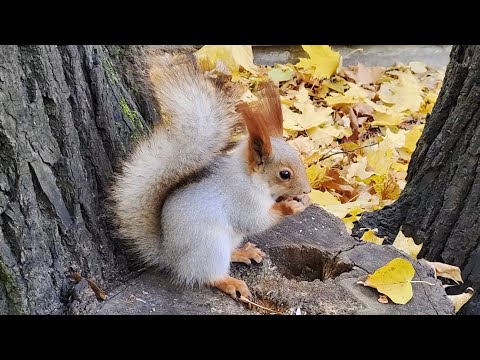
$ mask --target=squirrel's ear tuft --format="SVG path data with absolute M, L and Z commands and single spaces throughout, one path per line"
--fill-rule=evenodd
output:
M 251 169 L 255 171 L 262 167 L 265 159 L 271 155 L 272 149 L 270 138 L 270 136 L 264 123 L 259 116 L 259 115 L 254 106 L 246 103 L 242 103 L 237 106 L 237 110 L 241 113 L 249 133 L 247 155 L 248 163 Z
M 282 137 L 283 133 L 283 118 L 278 91 L 275 86 L 270 82 L 264 82 L 259 85 L 258 101 L 251 103 L 242 103 L 237 106 L 237 109 L 242 116 L 247 127 L 249 135 L 248 160 L 252 169 L 257 169 L 262 166 L 264 160 L 270 156 L 272 150 L 270 137 Z
M 264 123 L 270 136 L 277 137 L 283 137 L 283 116 L 280 102 L 280 98 L 277 87 L 271 81 L 265 81 L 259 84 L 259 91 L 257 94 L 258 99 L 256 106 L 257 110 L 256 111 L 261 114 L 261 119 Z

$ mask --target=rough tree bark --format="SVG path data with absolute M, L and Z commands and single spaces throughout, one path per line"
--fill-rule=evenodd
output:
M 463 287 L 472 286 L 477 291 L 473 299 L 462 309 L 462 313 L 480 313 L 480 221 L 480 46 L 462 46 L 453 46 L 443 86 L 436 104 L 431 115 L 426 122 L 425 128 L 414 153 L 408 171 L 407 184 L 399 199 L 392 205 L 372 213 L 364 214 L 356 229 L 364 227 L 378 228 L 380 234 L 387 237 L 385 243 L 392 243 L 401 225 L 406 236 L 413 236 L 417 243 L 424 242 L 420 256 L 428 260 L 439 261 L 460 266 L 465 283 Z
M 0 51 L 0 314 L 27 313 L 31 314 L 76 313 L 90 310 L 79 305 L 78 297 L 85 282 L 73 286 L 68 276 L 71 271 L 76 271 L 104 286 L 120 280 L 128 271 L 126 258 L 117 243 L 110 238 L 104 208 L 105 195 L 115 158 L 126 150 L 130 139 L 146 125 L 122 79 L 116 71 L 109 54 L 113 50 L 126 50 L 120 47 L 90 46 L 1 46 Z

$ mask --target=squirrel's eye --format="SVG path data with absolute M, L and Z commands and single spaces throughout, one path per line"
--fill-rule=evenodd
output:
M 291 175 L 290 171 L 286 170 L 283 170 L 279 172 L 280 176 L 283 180 L 287 180 L 290 179 Z

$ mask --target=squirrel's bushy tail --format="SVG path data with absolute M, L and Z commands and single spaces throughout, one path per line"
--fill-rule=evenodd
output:
M 129 158 L 125 160 L 119 173 L 115 176 L 111 190 L 113 216 L 120 235 L 126 240 L 141 261 L 150 265 L 157 265 L 161 239 L 160 215 L 162 206 L 167 195 L 177 185 L 206 167 L 230 142 L 232 131 L 240 122 L 239 117 L 235 111 L 235 104 L 232 98 L 200 71 L 193 56 L 176 58 L 156 55 L 145 58 L 145 75 L 151 89 L 152 96 L 162 116 L 162 123 L 157 123 L 151 134 L 137 144 Z

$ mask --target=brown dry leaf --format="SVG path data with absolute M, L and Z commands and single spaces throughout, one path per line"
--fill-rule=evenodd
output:
M 107 295 L 104 291 L 95 284 L 95 282 L 89 279 L 86 279 L 87 282 L 92 290 L 95 294 L 97 298 L 102 300 L 106 300 L 108 296 Z M 83 278 L 81 274 L 78 272 L 74 272 L 70 274 L 70 276 L 76 283 L 80 282 Z
M 89 285 L 94 292 L 98 299 L 105 300 L 107 299 L 107 294 L 100 288 L 91 280 L 87 279 L 87 281 Z
M 373 84 L 380 80 L 380 79 L 384 73 L 385 68 L 381 67 L 366 67 L 362 64 L 358 62 L 358 66 L 354 66 L 352 70 L 344 70 L 345 74 L 351 79 L 353 79 L 356 83 L 360 85 L 364 85 Z
M 379 295 L 379 298 L 376 300 L 380 303 L 384 304 L 388 304 L 389 302 L 388 297 L 385 295 Z
M 435 273 L 435 277 L 441 276 L 442 277 L 451 279 L 457 283 L 463 283 L 463 280 L 461 275 L 461 271 L 459 267 L 439 262 L 432 262 L 425 260 L 424 261 L 434 269 Z
M 77 283 L 81 281 L 83 277 L 81 275 L 79 272 L 74 272 L 70 274 L 70 277 Z
M 466 289 L 464 293 L 457 295 L 447 295 L 447 296 L 454 305 L 455 309 L 455 313 L 457 313 L 472 297 L 474 293 L 474 289 L 470 287 Z

